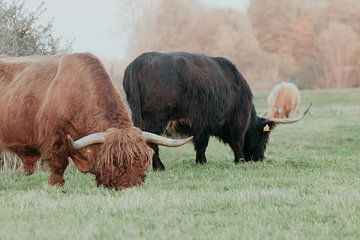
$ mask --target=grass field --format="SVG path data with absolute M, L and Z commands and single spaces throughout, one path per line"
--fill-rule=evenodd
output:
M 195 154 L 191 144 L 175 149 L 161 149 L 161 156 L 167 169 L 163 172 L 149 172 L 146 182 L 143 186 L 119 192 L 96 187 L 92 176 L 82 174 L 72 167 L 67 170 L 65 178 L 66 182 L 65 187 L 52 187 L 47 184 L 48 172 L 40 171 L 27 178 L 20 173 L 8 170 L 0 172 L 0 239 L 360 239 L 360 89 L 345 90 L 307 91 L 302 92 L 303 101 L 302 110 L 308 103 L 313 102 L 311 113 L 300 123 L 276 128 L 272 134 L 264 162 L 234 165 L 231 149 L 212 138 L 207 151 L 208 163 L 200 167 L 194 163 Z M 254 98 L 259 111 L 264 111 L 266 93 L 257 93 Z

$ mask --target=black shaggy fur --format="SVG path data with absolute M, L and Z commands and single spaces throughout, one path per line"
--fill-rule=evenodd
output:
M 183 52 L 165 53 L 150 52 L 140 55 L 126 69 L 123 82 L 128 102 L 132 111 L 132 117 L 135 125 L 143 130 L 159 134 L 163 133 L 168 121 L 177 121 L 174 127 L 180 133 L 194 136 L 194 142 L 196 153 L 196 163 L 206 163 L 205 153 L 210 136 L 215 136 L 231 147 L 234 153 L 236 164 L 243 158 L 247 161 L 263 159 L 269 133 L 262 130 L 267 123 L 271 129 L 276 125 L 266 119 L 257 117 L 252 100 L 252 93 L 246 81 L 233 64 L 227 59 Z M 150 145 L 154 149 L 153 164 L 153 170 L 163 170 L 164 166 L 159 158 L 158 145 Z

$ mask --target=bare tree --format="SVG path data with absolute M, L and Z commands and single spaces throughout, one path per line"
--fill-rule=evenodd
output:
M 360 13 L 359 15 L 360 9 L 360 1 L 356 0 L 328 0 L 329 2 L 323 14 L 323 18 L 326 25 L 327 25 L 331 22 L 337 21 L 345 25 L 350 26 L 357 35 L 359 38 L 360 36 Z
M 0 0 L 0 54 L 5 54 L 11 56 L 42 55 L 54 54 L 60 52 L 72 50 L 71 49 L 72 42 L 66 41 L 65 46 L 61 47 L 61 37 L 55 37 L 53 33 L 53 22 L 51 21 L 44 25 L 39 23 L 39 18 L 46 10 L 43 2 L 34 10 L 28 10 L 25 5 L 24 1 L 20 2 L 15 0 L 10 1 Z

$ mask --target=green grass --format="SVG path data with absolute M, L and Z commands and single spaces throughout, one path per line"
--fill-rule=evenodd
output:
M 360 88 L 349 90 L 311 91 L 302 92 L 303 103 L 300 110 L 304 110 L 308 103 L 313 102 L 310 115 L 297 124 L 278 127 L 272 132 L 265 162 L 234 165 L 232 153 L 228 147 L 212 138 L 207 151 L 208 163 L 200 167 L 194 163 L 195 154 L 191 145 L 175 149 L 161 149 L 161 157 L 168 170 L 158 173 L 150 170 L 146 182 L 143 186 L 119 192 L 96 187 L 93 176 L 82 174 L 73 168 L 68 169 L 65 176 L 66 182 L 65 187 L 52 187 L 47 184 L 48 172 L 40 171 L 29 177 L 24 177 L 21 172 L 5 171 L 0 172 L 0 239 L 360 239 Z M 266 110 L 265 98 L 267 93 L 257 93 L 254 101 L 261 112 Z

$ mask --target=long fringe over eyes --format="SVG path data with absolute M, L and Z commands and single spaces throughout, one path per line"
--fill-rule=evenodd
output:
M 98 173 L 96 178 L 98 185 L 103 185 L 107 187 L 113 187 L 117 189 L 121 189 L 138 185 L 145 181 L 146 174 L 146 170 L 151 164 L 151 160 L 153 155 L 153 151 L 145 142 L 142 137 L 141 132 L 138 128 L 128 128 L 126 129 L 117 129 L 111 130 L 104 143 L 98 156 L 98 160 L 96 166 Z

